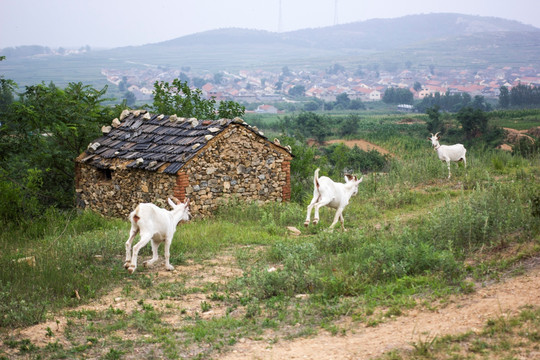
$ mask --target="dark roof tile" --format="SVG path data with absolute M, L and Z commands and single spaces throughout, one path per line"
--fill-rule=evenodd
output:
M 209 140 L 207 140 L 207 135 L 216 136 L 232 124 L 245 127 L 268 141 L 263 135 L 238 118 L 234 119 L 207 120 L 201 121 L 194 127 L 189 119 L 170 121 L 170 116 L 162 116 L 161 120 L 157 114 L 150 114 L 150 120 L 144 111 L 139 111 L 139 117 L 135 115 L 133 110 L 121 123 L 119 127 L 113 129 L 107 134 L 92 142 L 101 144 L 92 153 L 90 147 L 78 160 L 100 168 L 107 168 L 113 165 L 113 159 L 132 160 L 126 167 L 145 169 L 151 171 L 156 171 L 164 165 L 168 165 L 163 172 L 173 174 L 179 171 L 185 163 L 199 152 Z M 200 145 L 194 149 L 194 144 Z M 142 162 L 136 160 L 143 158 Z

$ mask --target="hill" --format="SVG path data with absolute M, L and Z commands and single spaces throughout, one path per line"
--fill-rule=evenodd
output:
M 396 63 L 401 68 L 406 61 L 412 64 L 433 63 L 439 68 L 450 67 L 472 68 L 487 65 L 518 66 L 527 65 L 540 68 L 540 29 L 514 21 L 497 18 L 445 13 L 413 15 L 392 19 L 376 19 L 327 27 L 308 29 L 282 33 L 234 28 L 212 30 L 182 37 L 159 43 L 97 51 L 80 51 L 72 53 L 41 47 L 26 47 L 2 49 L 0 55 L 7 55 L 7 60 L 0 63 L 0 73 L 22 85 L 51 81 L 62 84 L 72 81 L 81 81 L 92 84 L 107 83 L 100 70 L 113 68 L 160 67 L 176 69 L 188 67 L 195 72 L 217 72 L 223 70 L 234 71 L 245 68 L 254 69 L 278 70 L 285 66 L 306 69 L 323 69 L 337 62 L 352 69 L 361 65 Z

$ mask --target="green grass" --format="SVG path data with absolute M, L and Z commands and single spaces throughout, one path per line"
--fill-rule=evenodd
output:
M 327 231 L 334 214 L 334 210 L 322 208 L 320 225 L 303 228 L 306 203 L 264 204 L 225 203 L 215 216 L 204 220 L 195 219 L 179 227 L 171 248 L 171 261 L 179 270 L 170 278 L 158 276 L 155 270 L 140 267 L 130 276 L 122 266 L 129 225 L 126 220 L 105 219 L 93 213 L 49 211 L 36 221 L 6 227 L 0 236 L 0 326 L 3 345 L 0 349 L 0 358 L 13 354 L 35 358 L 70 358 L 74 357 L 121 358 L 136 351 L 148 358 L 215 358 L 243 338 L 266 339 L 271 342 L 310 335 L 322 328 L 336 334 L 346 332 L 335 323 L 344 316 L 373 327 L 401 314 L 407 309 L 455 294 L 472 292 L 470 278 L 480 281 L 499 277 L 508 272 L 520 273 L 518 263 L 539 253 L 540 208 L 539 160 L 523 158 L 499 151 L 471 148 L 468 168 L 452 166 L 452 180 L 446 180 L 446 166 L 438 161 L 427 143 L 420 139 L 421 128 L 397 126 L 399 135 L 389 126 L 394 119 L 373 118 L 365 123 L 362 132 L 374 143 L 388 146 L 400 156 L 391 161 L 389 174 L 379 176 L 368 175 L 344 212 L 346 231 Z M 38 345 L 11 334 L 11 330 L 63 316 L 67 319 L 66 327 L 58 331 L 54 325 L 44 332 L 50 340 L 46 345 Z M 124 309 L 112 303 L 110 308 L 89 310 L 76 307 L 113 292 L 120 302 L 133 305 Z M 416 345 L 418 356 L 429 356 L 440 339 L 428 339 Z M 480 339 L 471 345 L 481 353 L 490 347 Z M 303 235 L 298 237 L 288 234 L 287 225 L 302 229 Z M 509 249 L 522 249 L 502 258 L 497 255 Z M 147 259 L 151 252 L 148 246 L 139 255 Z M 17 259 L 35 258 L 35 266 Z M 186 301 L 192 295 L 200 300 L 192 305 Z M 67 343 L 58 342 L 57 336 L 67 338 Z M 228 275 L 224 268 L 236 269 Z

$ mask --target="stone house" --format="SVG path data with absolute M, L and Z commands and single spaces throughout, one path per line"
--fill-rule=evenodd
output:
M 96 211 L 106 216 L 117 217 L 126 217 L 139 203 L 150 202 L 166 208 L 166 197 L 174 196 L 181 200 L 190 197 L 190 209 L 193 216 L 199 217 L 211 214 L 217 207 L 220 201 L 236 197 L 240 200 L 261 202 L 286 201 L 290 199 L 290 162 L 293 158 L 289 148 L 281 146 L 276 138 L 272 143 L 255 127 L 250 126 L 241 119 L 202 120 L 179 118 L 175 115 L 155 115 L 142 110 L 125 110 L 119 119 L 114 119 L 111 126 L 102 127 L 103 136 L 93 141 L 76 160 L 76 199 L 78 207 Z

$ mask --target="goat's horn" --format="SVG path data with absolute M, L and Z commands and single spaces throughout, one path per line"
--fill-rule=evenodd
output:
M 433 136 L 437 137 L 440 132 L 438 132 Z

